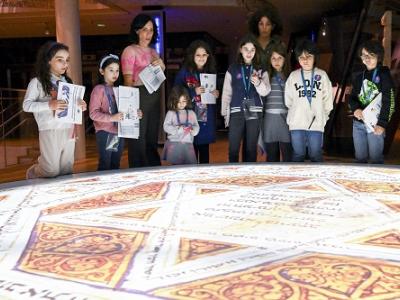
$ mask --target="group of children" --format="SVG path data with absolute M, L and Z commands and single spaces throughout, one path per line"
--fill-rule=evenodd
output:
M 247 35 L 240 41 L 236 61 L 227 69 L 222 90 L 221 113 L 229 130 L 229 162 L 238 162 L 240 146 L 243 140 L 244 161 L 253 162 L 257 161 L 257 148 L 260 142 L 267 152 L 267 161 L 288 161 L 303 162 L 308 148 L 308 156 L 312 162 L 321 162 L 324 128 L 333 107 L 332 85 L 325 71 L 316 67 L 318 49 L 312 41 L 304 40 L 297 44 L 294 53 L 300 67 L 287 75 L 288 64 L 286 50 L 282 44 L 273 45 L 266 69 L 260 63 L 257 40 L 251 35 Z M 183 67 L 177 75 L 168 99 L 168 108 L 163 127 L 168 139 L 164 146 L 163 159 L 173 164 L 209 163 L 209 144 L 215 142 L 215 122 L 216 104 L 201 104 L 201 95 L 206 89 L 200 85 L 200 73 L 216 73 L 215 60 L 208 44 L 203 41 L 194 41 L 188 48 Z M 45 44 L 39 51 L 37 63 L 38 76 L 29 83 L 23 105 L 24 111 L 33 112 L 39 128 L 40 154 L 37 164 L 28 169 L 26 178 L 49 177 L 72 173 L 74 146 L 74 126 L 56 122 L 54 116 L 55 110 L 65 108 L 66 104 L 56 97 L 58 81 L 72 82 L 66 74 L 69 58 L 68 47 L 59 43 L 51 42 Z M 377 42 L 368 42 L 361 47 L 361 58 L 367 70 L 354 79 L 350 105 L 354 114 L 353 131 L 357 162 L 367 162 L 369 156 L 374 163 L 383 163 L 383 144 L 385 129 L 394 110 L 394 92 L 389 70 L 381 65 L 383 49 Z M 117 137 L 117 123 L 124 118 L 118 110 L 113 90 L 114 83 L 119 79 L 120 63 L 118 56 L 110 54 L 102 58 L 99 64 L 99 71 L 104 81 L 95 86 L 90 97 L 89 114 L 94 123 L 99 159 L 98 170 L 118 169 L 124 146 L 124 139 Z M 363 123 L 362 111 L 378 93 L 382 93 L 382 107 L 374 133 L 368 132 Z M 85 111 L 87 104 L 82 100 L 80 104 Z M 219 91 L 215 90 L 211 92 L 218 99 Z M 139 118 L 144 115 L 138 111 Z

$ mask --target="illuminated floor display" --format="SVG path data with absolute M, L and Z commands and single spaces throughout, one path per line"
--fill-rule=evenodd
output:
M 101 174 L 94 173 L 83 176 L 36 182 L 32 185 L 14 187 L 0 186 L 0 299 L 53 299 L 57 300 L 110 299 L 238 299 L 340 300 L 347 299 L 378 300 L 400 299 L 400 168 L 323 165 L 299 165 L 257 164 L 155 169 L 150 170 Z

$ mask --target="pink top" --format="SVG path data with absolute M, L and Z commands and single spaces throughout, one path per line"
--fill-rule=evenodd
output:
M 155 50 L 155 49 L 148 47 L 142 47 L 138 45 L 134 44 L 125 48 L 121 56 L 121 61 L 122 73 L 125 75 L 132 75 L 132 79 L 135 86 L 143 85 L 138 75 L 153 59 L 153 57 L 159 58 L 159 56 Z
M 109 109 L 109 103 L 105 91 L 105 86 L 101 84 L 95 86 L 91 94 L 89 106 L 89 113 L 90 117 L 94 122 L 95 131 L 97 132 L 101 130 L 112 133 L 117 133 L 117 126 L 110 120 L 111 116 Z

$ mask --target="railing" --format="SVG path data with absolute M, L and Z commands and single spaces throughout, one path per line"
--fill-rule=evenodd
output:
M 38 148 L 38 132 L 36 124 L 32 114 L 23 112 L 22 107 L 23 98 L 25 94 L 25 90 L 20 89 L 0 88 L 0 128 L 1 138 L 0 143 L 0 169 L 19 164 L 29 163 L 36 159 L 38 151 L 32 151 L 32 149 Z
M 0 88 L 0 133 L 1 137 L 0 142 L 0 169 L 21 164 L 29 164 L 34 162 L 39 154 L 38 129 L 32 113 L 25 113 L 22 108 L 23 100 L 26 90 L 18 89 Z M 89 118 L 88 113 L 84 113 L 85 121 L 86 135 L 90 135 L 94 131 L 93 127 L 93 123 Z

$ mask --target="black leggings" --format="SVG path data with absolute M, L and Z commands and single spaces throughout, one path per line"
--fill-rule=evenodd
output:
M 140 128 L 139 139 L 126 139 L 128 147 L 128 155 L 129 167 L 136 167 L 157 166 L 161 165 L 160 157 L 158 151 L 158 138 L 160 119 L 160 98 L 161 94 L 159 90 L 151 94 L 149 94 L 144 86 L 139 86 L 140 96 L 140 108 L 144 114 L 140 122 Z
M 290 162 L 292 157 L 292 150 L 291 143 L 275 142 L 271 143 L 265 143 L 267 156 L 266 162 L 279 162 L 280 160 L 280 155 L 282 152 L 282 161 L 285 162 Z
M 203 164 L 205 164 L 209 163 L 209 144 L 199 144 L 201 145 L 194 144 L 194 148 L 196 156 L 198 163 Z
M 258 138 L 260 130 L 260 119 L 245 120 L 243 112 L 238 112 L 230 115 L 229 132 L 229 162 L 239 162 L 239 154 L 240 146 L 242 139 L 245 140 L 242 147 L 242 152 L 246 152 L 245 159 L 242 161 L 249 162 L 257 162 L 257 146 Z

